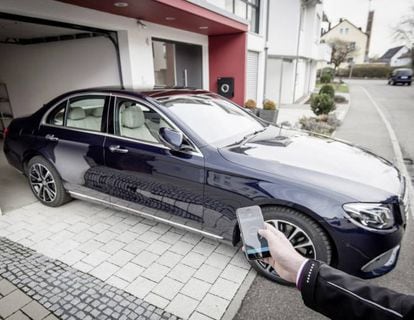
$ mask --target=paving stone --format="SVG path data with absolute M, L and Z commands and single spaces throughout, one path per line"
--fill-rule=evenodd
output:
M 99 234 L 106 230 L 107 229 L 111 227 L 111 225 L 104 223 L 95 223 L 95 224 L 88 229 L 88 230 L 97 234 Z
M 156 294 L 150 293 L 145 297 L 145 299 L 146 301 L 158 307 L 163 309 L 167 306 L 170 301 Z
M 79 262 L 74 264 L 73 267 L 83 272 L 88 273 L 89 273 L 94 267 L 88 264 L 81 261 Z
M 200 268 L 200 267 L 206 259 L 207 257 L 198 253 L 190 251 L 181 261 L 181 263 L 197 269 Z
M 216 282 L 214 283 L 209 292 L 217 296 L 224 298 L 228 300 L 232 300 L 236 293 L 240 285 L 232 281 L 222 278 L 218 278 Z
M 214 283 L 219 276 L 222 271 L 223 270 L 207 265 L 202 265 L 197 271 L 194 275 L 194 277 L 207 282 L 210 283 Z
M 216 253 L 218 253 L 231 257 L 233 257 L 238 249 L 238 248 L 233 247 L 229 245 L 222 243 L 218 245 L 218 246 L 215 250 Z
M 208 256 L 217 248 L 218 244 L 219 243 L 213 244 L 201 241 L 191 250 L 194 252 L 196 252 L 206 256 Z
M 125 289 L 129 284 L 130 283 L 116 276 L 110 276 L 112 277 L 108 278 L 106 282 L 111 285 L 120 289 Z
M 162 235 L 166 233 L 170 228 L 171 230 L 171 226 L 168 225 L 164 223 L 158 223 L 157 225 L 153 226 L 150 230 L 150 231 L 161 234 Z
M 185 255 L 194 247 L 192 244 L 179 240 L 181 241 L 176 242 L 174 245 L 169 248 L 169 251 L 183 255 Z
M 111 240 L 100 248 L 100 250 L 109 254 L 113 254 L 115 253 L 125 246 L 125 243 L 117 240 Z
M 11 283 L 7 280 L 5 279 L 1 279 L 0 282 L 0 295 L 5 296 L 12 292 L 12 291 L 16 290 L 16 287 Z
M 31 301 L 31 302 L 22 308 L 22 311 L 32 319 L 35 320 L 40 320 L 47 316 L 50 312 L 36 301 Z
M 141 266 L 146 268 L 153 264 L 153 262 L 159 258 L 159 255 L 156 254 L 145 250 L 141 252 L 131 261 Z
M 188 319 L 191 314 L 195 309 L 197 306 L 199 302 L 196 300 L 181 294 L 177 294 L 177 295 L 169 304 L 165 309 L 167 311 L 185 319 Z
M 166 243 L 162 241 L 156 241 L 152 243 L 146 250 L 156 254 L 161 255 L 165 253 L 171 246 L 171 245 Z
M 0 300 L 0 317 L 6 318 L 12 314 L 17 311 L 30 302 L 31 299 L 25 294 L 23 292 L 19 290 L 15 290 Z
M 201 300 L 204 297 L 211 287 L 211 284 L 208 283 L 204 281 L 195 278 L 191 278 L 185 285 L 181 290 L 180 293 L 184 294 L 197 300 Z
M 188 232 L 179 240 L 195 245 L 202 239 L 202 236 L 198 234 L 189 232 Z
M 146 243 L 151 244 L 160 237 L 160 234 L 152 231 L 148 231 L 138 236 L 138 238 L 137 239 L 141 241 L 146 242 Z
M 104 231 L 97 235 L 94 239 L 101 242 L 106 243 L 115 238 L 119 235 L 118 234 L 114 232 L 107 230 Z
M 159 264 L 172 268 L 183 258 L 181 255 L 168 251 L 167 251 L 160 257 L 159 258 L 157 261 Z
M 211 266 L 213 266 L 219 269 L 224 269 L 228 264 L 231 259 L 230 257 L 225 255 L 214 252 L 206 259 L 205 263 Z
M 30 318 L 20 311 L 18 311 L 16 312 L 7 318 L 6 320 L 31 320 Z
M 131 259 L 132 260 L 135 256 L 127 251 L 123 250 L 119 250 L 114 254 L 107 260 L 108 262 L 112 263 L 121 267 L 128 263 Z
M 213 319 L 196 311 L 195 312 L 194 311 L 189 319 L 190 320 L 209 320 Z
M 225 279 L 230 280 L 239 284 L 241 284 L 245 278 L 249 270 L 232 265 L 228 265 L 224 270 L 220 276 Z
M 219 297 L 209 294 L 207 294 L 205 298 L 201 301 L 200 305 L 197 307 L 197 311 L 214 319 L 221 319 L 221 318 L 225 311 L 229 303 L 229 301 Z
M 113 264 L 105 261 L 97 267 L 90 272 L 90 274 L 104 281 L 106 280 L 120 269 L 120 267 Z
M 148 247 L 148 244 L 139 240 L 134 240 L 125 246 L 123 249 L 131 253 L 136 254 L 140 253 L 140 252 Z
M 120 278 L 127 281 L 127 282 L 131 282 L 137 278 L 145 269 L 133 263 L 128 263 L 118 271 L 115 275 Z
M 148 279 L 142 277 L 138 277 L 137 279 L 133 281 L 130 285 L 125 288 L 126 291 L 137 297 L 142 299 L 154 288 L 157 283 Z
M 185 283 L 191 278 L 196 271 L 197 270 L 193 268 L 182 264 L 177 264 L 167 275 L 171 278 L 179 281 Z
M 182 236 L 181 234 L 178 234 L 174 232 L 170 231 L 167 232 L 161 236 L 158 240 L 163 241 L 167 243 L 172 244 L 178 241 Z
M 80 261 L 88 255 L 76 249 L 75 249 L 68 252 L 59 258 L 59 260 L 60 260 L 68 264 L 68 265 L 72 265 Z
M 78 247 L 78 251 L 79 250 L 85 253 L 90 254 L 94 252 L 104 245 L 102 244 L 104 243 L 95 240 L 93 239 L 87 241 Z
M 240 251 L 236 253 L 230 262 L 230 264 L 246 269 L 250 270 L 250 265 L 246 258 L 246 256 Z
M 110 256 L 110 255 L 102 251 L 98 250 L 96 250 L 83 259 L 82 260 L 83 262 L 95 267 L 101 264 L 101 263 L 111 257 Z
M 149 267 L 143 272 L 142 272 L 141 276 L 149 279 L 153 281 L 158 282 L 166 276 L 170 270 L 171 269 L 167 267 L 156 263 L 154 263 Z
M 151 292 L 155 293 L 160 296 L 169 300 L 172 300 L 175 296 L 181 289 L 184 285 L 182 283 L 176 280 L 166 277 L 164 277 L 155 287 Z

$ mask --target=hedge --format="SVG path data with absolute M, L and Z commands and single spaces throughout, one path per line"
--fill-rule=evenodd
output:
M 392 68 L 386 65 L 380 64 L 358 64 L 353 67 L 352 73 L 352 77 L 359 78 L 387 78 L 392 70 Z M 337 71 L 336 75 L 343 77 L 349 77 L 350 69 L 348 68 L 342 68 Z

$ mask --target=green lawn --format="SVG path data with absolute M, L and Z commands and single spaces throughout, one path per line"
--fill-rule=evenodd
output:
M 342 93 L 349 93 L 349 89 L 347 84 L 343 83 L 342 84 L 338 83 L 334 82 L 336 83 L 330 83 L 330 85 L 334 86 L 335 92 Z M 318 89 L 323 85 L 318 80 L 315 87 Z

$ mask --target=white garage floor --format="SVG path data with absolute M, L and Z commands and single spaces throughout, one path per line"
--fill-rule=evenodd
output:
M 221 319 L 250 270 L 250 266 L 246 261 L 242 253 L 227 245 L 153 221 L 82 201 L 73 201 L 59 208 L 50 208 L 42 205 L 34 199 L 24 177 L 8 165 L 1 151 L 0 162 L 0 201 L 4 215 L 0 217 L 0 235 L 37 251 L 49 257 L 60 260 L 75 268 L 92 275 L 108 283 L 180 317 L 188 319 Z

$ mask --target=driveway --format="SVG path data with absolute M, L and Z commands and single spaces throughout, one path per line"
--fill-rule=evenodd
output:
M 4 278 L 62 319 L 76 318 L 81 319 L 88 315 L 92 318 L 137 318 L 146 312 L 144 319 L 174 319 L 174 316 L 195 319 L 220 319 L 239 289 L 250 269 L 242 253 L 227 245 L 164 224 L 83 201 L 75 200 L 59 208 L 46 207 L 35 200 L 24 178 L 5 163 L 3 152 L 0 158 L 1 183 L 0 188 L 0 201 L 3 207 L 3 214 L 0 218 L 0 280 Z M 102 299 L 88 290 L 101 292 L 103 287 L 111 296 Z M 121 300 L 129 304 L 116 310 Z M 0 311 L 0 319 L 10 316 Z M 87 305 L 79 303 L 89 298 Z M 3 299 L 0 292 L 0 306 Z M 91 303 L 97 304 L 91 309 Z
M 396 133 L 405 157 L 414 159 L 414 87 L 387 86 L 385 81 L 379 80 L 349 80 L 351 100 L 351 108 L 341 127 L 336 131 L 336 137 L 342 139 L 350 141 L 365 147 L 394 162 L 394 155 L 391 142 L 386 128 L 374 106 L 370 96 L 386 115 Z M 242 320 L 252 319 L 260 315 L 260 319 L 327 319 L 304 306 L 299 292 L 294 288 L 288 288 L 269 282 L 261 276 L 257 276 L 244 300 L 235 319 Z M 404 239 L 399 261 L 397 267 L 387 275 L 368 281 L 399 291 L 412 294 L 414 290 L 414 272 L 412 266 L 414 259 L 414 237 L 412 224 L 410 222 Z

